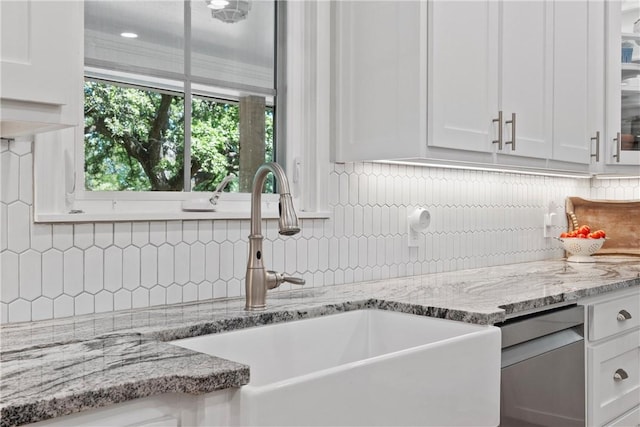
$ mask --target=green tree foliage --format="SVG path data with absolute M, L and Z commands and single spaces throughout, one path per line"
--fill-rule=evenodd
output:
M 192 169 L 191 175 L 194 179 L 194 191 L 201 191 L 213 190 L 219 182 L 231 173 L 238 175 L 239 163 L 238 157 L 239 145 L 239 132 L 238 128 L 239 118 L 239 111 L 238 106 L 195 97 L 192 103 Z
M 181 191 L 183 185 L 184 165 L 184 100 L 182 96 L 91 81 L 85 82 L 85 181 L 87 190 L 118 191 L 126 190 L 143 191 Z M 203 98 L 194 98 L 192 104 L 191 157 L 190 177 L 194 191 L 212 191 L 230 172 L 238 175 L 239 159 L 239 105 Z M 266 161 L 273 159 L 273 117 L 271 109 L 266 111 Z M 237 183 L 233 183 L 228 190 L 237 190 Z

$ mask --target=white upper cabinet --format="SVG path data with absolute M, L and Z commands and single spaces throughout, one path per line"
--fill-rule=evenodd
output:
M 334 146 L 334 158 L 339 161 L 377 160 L 419 156 L 425 154 L 424 147 L 418 146 L 425 141 L 426 110 L 425 93 L 426 70 L 424 62 L 425 38 L 422 34 L 426 3 L 411 1 L 333 1 L 335 74 L 334 115 L 336 137 L 339 143 Z
M 514 119 L 516 123 L 508 123 L 504 128 L 503 133 L 505 148 L 499 153 L 545 159 L 550 158 L 552 151 L 552 137 L 550 131 L 552 112 L 551 86 L 553 75 L 551 58 L 553 43 L 550 27 L 552 20 L 552 2 L 532 1 L 505 1 L 500 3 L 501 11 L 500 64 L 499 75 L 500 108 L 503 112 L 505 123 Z
M 429 113 L 430 146 L 496 153 L 497 163 L 529 167 L 554 167 L 557 162 L 576 163 L 580 166 L 562 164 L 557 167 L 586 171 L 590 162 L 590 114 L 592 105 L 588 60 L 592 58 L 590 51 L 588 1 L 436 2 L 430 7 L 429 32 Z M 477 161 L 486 162 L 479 153 Z
M 77 124 L 79 115 L 78 108 L 81 101 L 83 57 L 82 47 L 83 31 L 82 2 L 66 1 L 9 0 L 0 2 L 1 39 L 0 60 L 0 93 L 2 112 L 2 137 L 12 137 L 31 134 Z
M 590 167 L 592 138 L 602 125 L 595 119 L 597 86 L 595 79 L 604 77 L 593 70 L 595 38 L 590 23 L 600 11 L 587 0 L 529 1 L 488 1 L 372 2 L 337 2 L 334 12 L 336 35 L 334 47 L 339 54 L 336 59 L 336 147 L 334 159 L 339 161 L 412 159 L 529 168 L 559 169 L 588 172 Z M 381 78 L 375 64 L 396 63 L 397 69 Z M 376 21 L 370 20 L 378 8 L 393 9 Z M 348 15 L 357 7 L 371 11 Z M 413 56 L 401 57 L 399 51 L 411 52 Z M 365 56 L 369 63 L 357 63 Z M 398 126 L 406 113 L 402 128 Z
M 602 94 L 604 77 L 603 70 L 603 3 L 585 0 L 557 1 L 553 3 L 553 34 L 554 40 L 553 59 L 553 89 L 552 93 L 553 107 L 552 125 L 553 145 L 552 159 L 561 161 L 588 164 L 592 163 L 592 154 L 596 154 L 597 145 L 604 129 L 603 124 Z
M 627 1 L 611 0 L 606 2 L 607 30 L 606 61 L 606 125 L 605 138 L 603 142 L 604 154 L 604 161 L 603 172 L 616 172 L 620 170 L 637 174 L 640 163 L 640 29 L 638 24 L 634 29 L 634 24 L 640 17 L 640 6 L 637 1 Z M 622 47 L 630 48 L 630 57 L 622 58 Z
M 430 53 L 428 73 L 429 83 L 429 130 L 429 146 L 488 153 L 496 151 L 492 140 L 497 139 L 498 125 L 491 120 L 498 115 L 498 71 L 497 67 L 498 53 L 498 3 L 489 1 L 466 2 L 460 1 L 451 2 L 437 1 L 430 4 L 428 30 L 429 49 Z

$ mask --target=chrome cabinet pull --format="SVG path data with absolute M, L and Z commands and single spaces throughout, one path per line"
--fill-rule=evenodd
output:
M 511 124 L 511 140 L 504 143 L 505 145 L 510 144 L 511 144 L 512 151 L 516 151 L 516 113 L 512 113 L 512 117 L 511 120 L 509 120 L 505 121 L 505 124 Z
M 614 374 L 613 379 L 616 381 L 620 381 L 624 380 L 628 378 L 628 375 L 626 371 L 622 369 L 617 369 Z
M 627 311 L 623 309 L 617 314 L 617 320 L 620 321 L 624 321 L 628 320 L 632 318 L 631 314 Z
M 595 154 L 591 154 L 591 157 L 595 157 L 595 161 L 599 163 L 600 149 L 600 132 L 596 130 L 596 136 L 589 139 L 592 141 L 595 141 Z
M 613 139 L 613 140 L 616 144 L 616 154 L 613 155 L 613 156 L 616 160 L 616 162 L 620 162 L 621 139 L 621 134 L 622 133 L 618 132 L 616 138 Z
M 498 150 L 502 150 L 503 148 L 503 131 L 502 127 L 503 117 L 503 111 L 499 111 L 498 114 L 498 118 L 492 120 L 493 123 L 497 122 L 498 124 L 498 139 L 491 142 L 494 144 L 498 143 Z

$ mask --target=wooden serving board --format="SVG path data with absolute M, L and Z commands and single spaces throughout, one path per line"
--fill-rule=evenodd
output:
M 634 255 L 640 255 L 640 200 L 623 201 L 619 200 L 592 200 L 575 197 L 567 197 L 565 206 L 569 226 L 569 230 L 573 230 L 575 224 L 580 225 L 589 225 L 593 231 L 601 229 L 606 232 L 607 239 L 597 254 Z

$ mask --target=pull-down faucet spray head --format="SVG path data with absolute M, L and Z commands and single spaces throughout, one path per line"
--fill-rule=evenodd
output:
M 274 162 L 264 164 L 258 168 L 254 178 L 252 190 L 251 205 L 251 235 L 261 235 L 261 203 L 262 189 L 266 180 L 268 173 L 272 172 L 275 176 L 280 188 L 279 217 L 279 234 L 288 236 L 297 234 L 300 230 L 298 223 L 298 219 L 294 209 L 288 181 L 283 169 L 279 164 Z
M 296 213 L 294 209 L 291 195 L 287 193 L 280 195 L 279 208 L 279 234 L 289 236 L 297 234 L 300 230 Z

